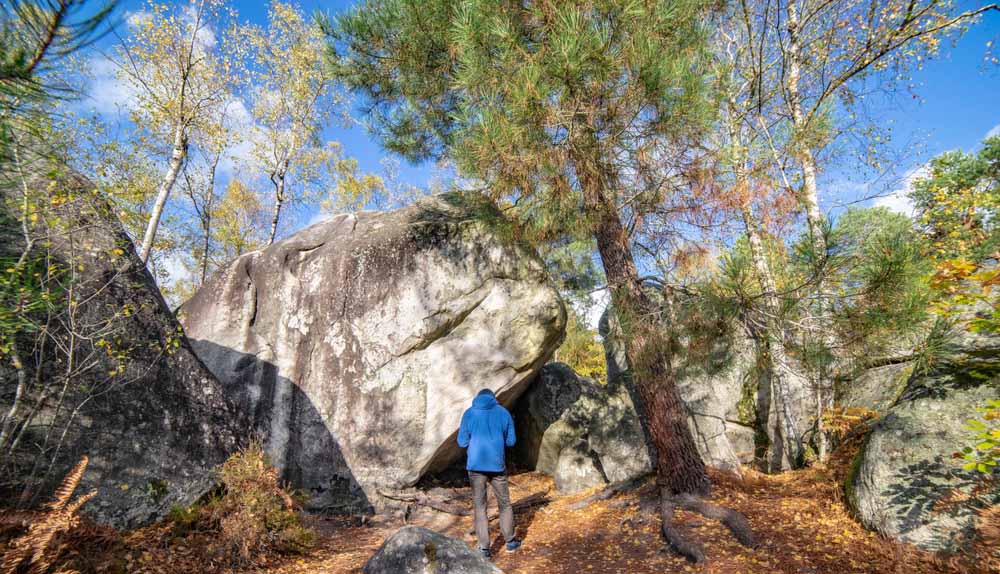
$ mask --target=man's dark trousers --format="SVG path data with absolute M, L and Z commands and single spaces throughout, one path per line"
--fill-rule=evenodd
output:
M 514 538 L 513 514 L 509 496 L 507 473 L 503 472 L 480 472 L 468 470 L 473 493 L 474 511 L 474 522 L 479 548 L 489 549 L 490 545 L 488 526 L 487 501 L 487 482 L 491 485 L 499 505 L 499 520 L 500 528 L 506 542 L 511 542 Z

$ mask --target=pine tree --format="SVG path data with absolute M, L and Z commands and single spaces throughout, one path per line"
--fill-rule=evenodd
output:
M 755 544 L 743 517 L 700 500 L 710 492 L 710 481 L 687 424 L 687 414 L 676 387 L 668 341 L 657 304 L 647 295 L 632 248 L 627 222 L 642 215 L 641 206 L 653 204 L 671 188 L 670 161 L 706 121 L 705 79 L 696 71 L 705 58 L 705 16 L 712 3 L 695 0 L 638 2 L 625 1 L 509 3 L 484 0 L 434 0 L 417 4 L 403 0 L 370 0 L 328 26 L 332 69 L 346 84 L 364 96 L 373 130 L 386 147 L 411 159 L 446 158 L 454 160 L 463 174 L 486 181 L 492 197 L 516 206 L 508 211 L 550 234 L 582 227 L 594 238 L 621 325 L 646 429 L 655 448 L 662 505 L 662 531 L 673 547 L 693 561 L 705 558 L 699 547 L 682 539 L 672 527 L 673 511 L 678 505 L 723 520 L 744 544 Z

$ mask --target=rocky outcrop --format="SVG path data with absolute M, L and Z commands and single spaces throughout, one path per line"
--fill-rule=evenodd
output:
M 45 332 L 25 330 L 18 339 L 19 348 L 33 351 L 22 355 L 25 379 L 10 371 L 1 371 L 0 411 L 13 416 L 5 420 L 6 446 L 17 443 L 13 457 L 4 461 L 38 501 L 49 499 L 53 487 L 84 454 L 91 460 L 78 491 L 98 490 L 97 496 L 83 508 L 93 519 L 119 527 L 134 527 L 164 516 L 173 505 L 189 505 L 214 484 L 213 469 L 237 447 L 237 437 L 246 435 L 238 426 L 220 385 L 193 353 L 178 324 L 108 204 L 87 179 L 42 159 L 29 185 L 53 209 L 45 215 L 50 246 L 38 241 L 31 255 L 50 265 L 65 289 L 56 293 L 53 307 L 35 312 L 34 318 L 49 325 Z M 24 248 L 23 236 L 3 240 L 5 252 Z M 22 187 L 0 186 L 5 192 Z
M 506 238 L 504 219 L 494 208 L 470 197 L 449 194 L 428 198 L 402 210 L 339 215 L 256 252 L 244 255 L 217 274 L 179 311 L 197 353 L 226 386 L 228 392 L 266 438 L 269 453 L 287 481 L 311 493 L 313 507 L 332 507 L 350 502 L 378 504 L 378 490 L 412 486 L 423 474 L 442 469 L 462 455 L 454 440 L 462 413 L 479 390 L 489 387 L 506 406 L 519 396 L 562 340 L 566 314 L 557 292 L 549 285 L 541 262 L 531 250 Z
M 517 428 L 518 442 L 514 453 L 520 463 L 554 477 L 557 489 L 562 493 L 571 493 L 607 483 L 627 480 L 649 472 L 651 467 L 640 422 L 628 392 L 618 377 L 610 384 L 602 384 L 592 379 L 580 376 L 564 363 L 549 363 L 543 367 L 536 381 L 515 405 L 513 414 Z
M 689 349 L 675 353 L 675 370 L 678 389 L 689 411 L 689 425 L 703 459 L 708 465 L 720 468 L 730 468 L 753 462 L 755 449 L 753 420 L 756 365 L 753 343 L 734 329 L 707 334 L 703 337 L 706 347 L 695 352 L 691 341 L 680 341 Z M 599 321 L 599 331 L 604 342 L 608 372 L 609 384 L 613 384 L 628 373 L 628 364 L 616 317 L 609 306 Z
M 1000 484 L 986 482 L 974 471 L 964 471 L 951 454 L 972 440 L 964 422 L 976 414 L 975 409 L 1000 396 L 1000 335 L 970 332 L 964 328 L 972 313 L 991 313 L 989 305 L 982 304 L 959 315 L 959 324 L 954 328 L 952 352 L 929 369 L 914 371 L 898 400 L 874 426 L 858 456 L 846 485 L 850 505 L 866 526 L 885 535 L 931 550 L 955 550 L 965 545 L 975 534 L 977 510 L 1000 503 Z
M 839 406 L 846 408 L 858 408 L 882 413 L 891 407 L 901 395 L 914 368 L 914 360 L 904 360 L 866 369 L 851 380 L 842 382 L 837 385 L 838 395 L 836 401 Z
M 365 574 L 502 574 L 501 570 L 460 540 L 443 535 L 423 527 L 413 526 L 405 526 L 388 538 L 362 569 Z

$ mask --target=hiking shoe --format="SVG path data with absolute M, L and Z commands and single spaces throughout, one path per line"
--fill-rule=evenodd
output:
M 491 551 L 487 548 L 479 548 L 480 552 L 483 557 L 487 560 L 491 560 L 492 556 Z
M 520 540 L 515 538 L 506 544 L 506 552 L 513 552 L 517 550 L 521 547 L 522 543 Z

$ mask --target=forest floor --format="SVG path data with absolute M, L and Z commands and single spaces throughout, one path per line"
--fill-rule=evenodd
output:
M 551 479 L 533 472 L 511 476 L 511 498 L 515 502 L 548 490 L 550 501 L 516 514 L 516 531 L 525 544 L 517 553 L 506 554 L 495 522 L 491 523 L 495 563 L 507 574 L 627 574 L 682 572 L 739 574 L 762 573 L 815 574 L 881 573 L 997 572 L 996 564 L 963 566 L 958 559 L 947 560 L 891 541 L 864 529 L 849 513 L 843 501 L 842 481 L 846 466 L 846 459 L 825 468 L 814 468 L 769 476 L 749 471 L 738 477 L 729 473 L 713 472 L 715 502 L 738 510 L 748 518 L 762 543 L 753 551 L 740 545 L 720 523 L 679 510 L 677 520 L 683 533 L 704 545 L 707 561 L 693 565 L 667 550 L 660 535 L 654 485 L 651 481 L 637 489 L 574 511 L 570 506 L 594 491 L 556 497 Z M 382 542 L 403 524 L 399 521 L 364 525 L 335 520 L 314 519 L 313 526 L 318 535 L 316 548 L 301 557 L 293 558 L 271 571 L 283 574 L 324 573 L 357 573 Z M 475 547 L 471 519 L 427 511 L 410 517 L 407 523 L 423 525 L 461 539 Z
M 629 574 L 693 572 L 727 574 L 862 574 L 1000 573 L 1000 560 L 976 561 L 967 556 L 947 558 L 926 553 L 867 531 L 849 513 L 843 499 L 843 481 L 855 448 L 841 449 L 827 467 L 815 467 L 770 476 L 747 470 L 740 475 L 713 470 L 713 501 L 745 514 L 762 544 L 753 550 L 741 546 L 720 523 L 680 510 L 674 520 L 681 533 L 703 545 L 708 560 L 694 565 L 668 550 L 660 534 L 655 485 L 651 480 L 630 491 L 576 509 L 572 506 L 595 492 L 589 491 L 569 496 L 557 496 L 551 479 L 536 472 L 513 474 L 509 480 L 513 504 L 535 501 L 515 512 L 517 534 L 525 543 L 517 553 L 505 553 L 495 520 L 491 525 L 495 562 L 506 574 Z M 85 574 L 184 574 L 198 572 L 265 572 L 279 574 L 357 574 L 382 543 L 405 523 L 421 525 L 460 539 L 475 547 L 471 517 L 415 506 L 405 519 L 399 518 L 307 517 L 305 526 L 315 534 L 315 544 L 301 555 L 258 555 L 256 570 L 234 569 L 219 561 L 217 534 L 209 531 L 179 536 L 170 520 L 127 533 L 93 525 L 81 529 L 64 551 L 73 569 Z M 465 513 L 465 501 L 471 498 L 468 487 L 452 484 L 451 494 Z

